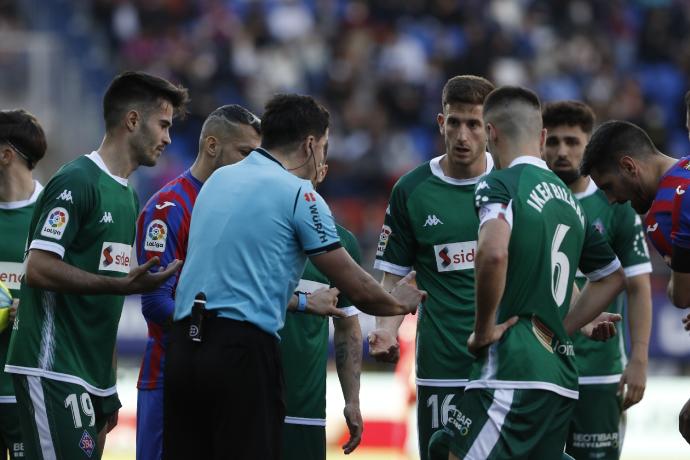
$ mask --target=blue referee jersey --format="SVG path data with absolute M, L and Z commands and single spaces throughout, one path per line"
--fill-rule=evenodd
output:
M 206 310 L 216 310 L 220 317 L 250 322 L 266 332 L 278 336 L 277 331 L 283 327 L 287 305 L 304 269 L 307 257 L 339 248 L 340 242 L 332 215 L 325 201 L 313 188 L 311 182 L 294 176 L 264 149 L 258 148 L 239 163 L 221 168 L 214 172 L 201 189 L 193 210 L 186 259 L 177 287 L 174 317 L 176 321 L 190 316 L 195 295 L 199 292 L 206 293 Z

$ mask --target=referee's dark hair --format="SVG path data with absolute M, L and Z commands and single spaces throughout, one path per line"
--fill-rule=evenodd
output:
M 308 136 L 312 135 L 318 139 L 324 136 L 329 126 L 329 112 L 311 96 L 292 94 L 278 94 L 269 100 L 266 105 L 261 124 L 262 136 L 262 147 L 269 150 L 276 147 L 293 146 L 303 142 Z
M 658 151 L 645 131 L 635 124 L 626 121 L 612 120 L 604 123 L 594 132 L 585 149 L 580 169 L 581 175 L 591 175 L 592 171 L 603 173 L 614 171 L 620 158 L 625 155 L 638 158 L 648 155 L 656 155 Z
M 47 149 L 47 143 L 45 133 L 43 129 L 35 116 L 23 109 L 16 109 L 12 110 L 0 110 L 0 145 L 7 144 L 20 157 L 26 162 L 28 169 L 33 169 L 37 163 L 43 158 Z

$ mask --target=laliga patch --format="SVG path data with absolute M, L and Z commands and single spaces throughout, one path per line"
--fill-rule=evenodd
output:
M 56 207 L 49 212 L 41 230 L 41 235 L 47 237 L 59 240 L 61 239 L 69 221 L 69 213 L 64 207 Z
M 168 233 L 168 228 L 165 222 L 155 218 L 148 226 L 146 230 L 146 236 L 144 244 L 144 251 L 160 252 L 163 253 L 165 250 Z
M 95 449 L 95 444 L 94 440 L 90 434 L 86 431 L 84 431 L 82 436 L 79 442 L 79 446 L 86 454 L 90 459 Z
M 468 241 L 466 242 L 461 242 L 438 245 L 434 245 L 434 250 L 438 272 L 444 272 L 462 270 L 469 270 L 474 269 L 474 265 L 477 245 L 477 241 Z
M 104 242 L 101 250 L 98 270 L 103 271 L 111 271 L 129 274 L 132 255 L 132 246 L 120 243 L 108 242 Z
M 377 247 L 376 256 L 383 256 L 389 240 L 389 238 L 392 232 L 391 228 L 387 225 L 383 225 L 380 235 L 379 240 Z

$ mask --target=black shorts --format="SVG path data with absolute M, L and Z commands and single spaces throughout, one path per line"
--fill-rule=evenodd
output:
M 222 318 L 206 318 L 204 322 L 203 339 L 201 343 L 192 342 L 187 336 L 189 319 L 174 322 L 170 332 L 165 362 L 163 456 L 165 460 L 188 460 L 194 458 L 213 460 L 226 459 L 240 460 L 279 459 L 285 409 L 282 367 L 277 338 L 249 323 Z

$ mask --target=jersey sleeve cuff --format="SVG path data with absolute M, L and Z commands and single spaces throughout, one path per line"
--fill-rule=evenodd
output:
M 388 262 L 377 259 L 374 263 L 374 268 L 381 271 L 395 275 L 403 277 L 412 271 L 412 267 L 407 267 L 401 266 Z
M 312 256 L 332 251 L 342 247 L 340 240 L 325 246 L 313 249 L 306 250 L 304 251 L 307 256 Z
M 618 258 L 616 257 L 612 262 L 601 268 L 592 272 L 584 274 L 588 280 L 593 282 L 601 279 L 609 275 L 617 270 L 622 266 Z
M 349 307 L 345 307 L 338 309 L 345 314 L 345 317 L 349 317 L 356 316 L 361 312 L 354 306 L 347 306 Z
M 42 240 L 33 240 L 30 245 L 28 249 L 37 249 L 57 254 L 61 259 L 64 258 L 65 249 L 60 245 L 56 243 Z
M 652 266 L 650 262 L 646 262 L 644 263 L 638 264 L 626 267 L 624 267 L 625 276 L 628 278 L 644 274 L 652 273 Z

